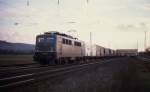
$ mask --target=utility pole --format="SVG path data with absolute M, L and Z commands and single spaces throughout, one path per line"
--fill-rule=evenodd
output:
M 139 51 L 138 48 L 139 48 L 138 43 L 138 39 L 137 42 L 137 54 L 136 54 L 137 56 Z
M 90 54 L 92 57 L 92 32 L 90 32 Z
M 139 47 L 138 44 L 138 40 L 137 42 L 137 51 Z
M 147 27 L 145 23 L 141 23 L 142 28 L 144 31 L 144 52 L 146 50 L 147 46 Z
M 147 31 L 145 29 L 144 33 L 145 35 L 144 44 L 144 48 L 146 51 L 147 45 Z

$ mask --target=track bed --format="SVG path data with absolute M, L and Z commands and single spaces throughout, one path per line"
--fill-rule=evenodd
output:
M 56 76 L 52 78 L 48 78 L 44 80 L 36 82 L 37 83 L 32 83 L 32 85 L 26 85 L 16 88 L 11 89 L 11 92 L 57 92 L 150 92 L 150 61 L 144 61 L 141 59 L 133 57 L 123 57 L 119 58 L 116 58 L 107 60 L 103 62 L 102 60 L 101 63 L 97 64 L 90 65 L 85 68 L 78 71 L 71 72 Z

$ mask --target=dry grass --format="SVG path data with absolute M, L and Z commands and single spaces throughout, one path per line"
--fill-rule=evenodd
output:
M 0 66 L 8 66 L 6 65 L 10 66 L 8 65 L 22 64 L 34 63 L 32 56 L 33 55 L 0 55 Z
M 138 62 L 137 65 L 139 67 L 139 71 L 140 79 L 142 80 L 143 88 L 144 91 L 142 92 L 150 92 L 150 62 Z

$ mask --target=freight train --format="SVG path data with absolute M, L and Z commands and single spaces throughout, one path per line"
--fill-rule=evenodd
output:
M 89 46 L 86 46 L 85 42 L 83 41 L 66 34 L 61 33 L 54 31 L 50 31 L 52 32 L 46 32 L 43 34 L 37 35 L 36 38 L 36 43 L 34 57 L 33 55 L 34 60 L 41 64 L 62 64 L 75 62 L 78 63 L 81 61 L 85 61 L 89 59 L 93 59 L 102 57 L 111 56 L 115 56 L 115 50 L 110 49 L 102 47 L 98 45 L 93 45 L 92 48 L 92 53 L 90 48 L 86 48 Z M 90 55 L 89 53 L 90 51 Z

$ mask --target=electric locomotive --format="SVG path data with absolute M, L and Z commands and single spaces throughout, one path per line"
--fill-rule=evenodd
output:
M 69 63 L 75 61 L 75 60 L 78 61 L 84 58 L 82 57 L 85 56 L 85 49 L 84 45 L 85 46 L 83 41 L 79 40 L 76 38 L 72 37 L 72 36 L 61 33 L 54 31 L 50 31 L 52 32 L 46 32 L 43 34 L 37 35 L 36 40 L 35 52 L 33 57 L 35 61 L 39 62 L 37 63 L 46 64 L 60 64 Z

